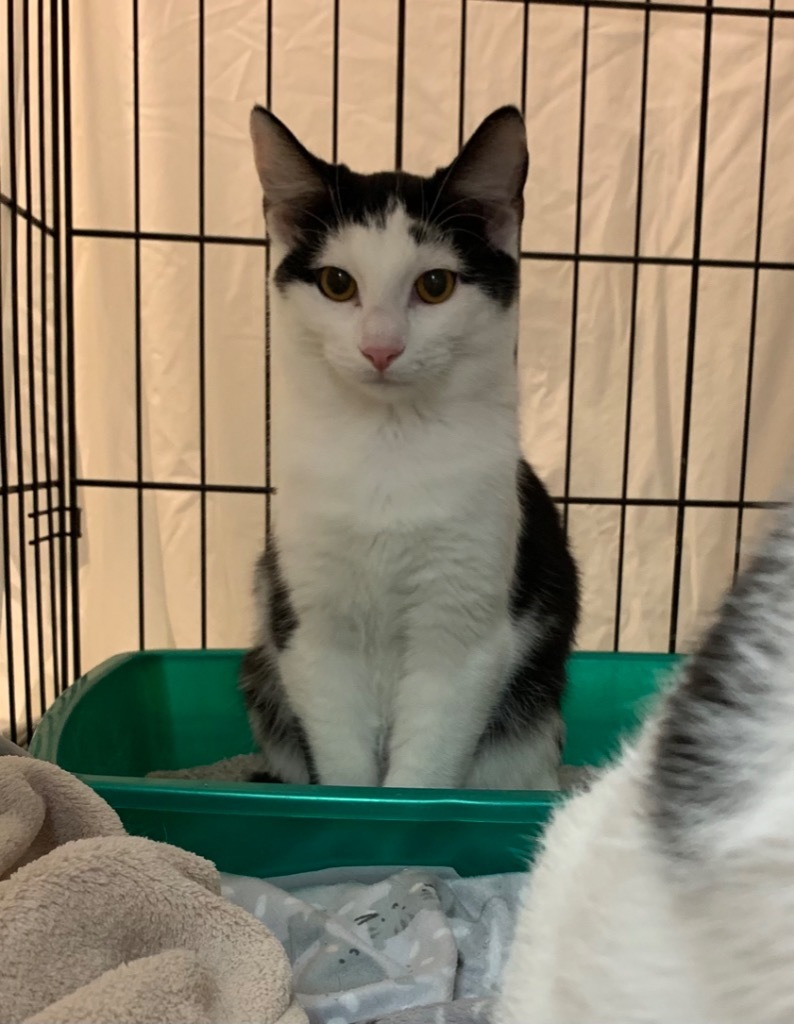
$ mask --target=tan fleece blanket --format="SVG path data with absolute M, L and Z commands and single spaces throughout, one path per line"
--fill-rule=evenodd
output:
M 284 951 L 272 934 L 251 915 L 221 898 L 218 872 L 210 862 L 174 847 L 126 835 L 117 814 L 84 784 L 55 766 L 26 757 L 4 756 L 0 758 L 0 1024 L 114 1024 L 119 1021 L 146 1024 L 232 1024 L 306 1024 L 305 1014 L 292 1000 L 290 967 Z

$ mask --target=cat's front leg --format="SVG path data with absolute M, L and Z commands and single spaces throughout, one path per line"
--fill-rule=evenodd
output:
M 367 674 L 364 659 L 358 652 L 335 647 L 325 631 L 322 640 L 309 623 L 297 629 L 289 648 L 280 654 L 280 666 L 286 690 L 306 733 L 316 773 L 321 785 L 356 786 L 377 786 L 379 781 L 379 767 L 377 753 L 378 720 L 367 699 Z
M 429 627 L 416 631 L 412 639 L 409 671 L 402 680 L 395 698 L 392 733 L 389 748 L 389 765 L 384 784 L 389 787 L 454 788 L 462 786 L 471 768 L 477 744 L 485 729 L 509 655 L 511 636 L 511 624 L 506 620 L 468 642 L 455 633 Z

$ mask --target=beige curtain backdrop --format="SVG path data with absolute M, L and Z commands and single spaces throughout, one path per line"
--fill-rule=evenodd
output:
M 253 101 L 265 102 L 269 74 L 273 108 L 318 155 L 332 156 L 333 0 L 272 0 L 272 40 L 266 0 L 205 0 L 203 198 L 199 170 L 199 14 L 196 0 L 139 0 L 140 423 L 142 478 L 153 483 L 196 485 L 201 481 L 199 338 L 204 323 L 206 482 L 221 489 L 206 495 L 206 640 L 211 647 L 245 645 L 252 632 L 251 569 L 265 532 L 263 495 L 222 491 L 265 483 L 265 249 L 254 242 L 262 237 L 260 197 L 247 142 L 247 114 Z M 635 245 L 645 13 L 531 4 L 525 45 L 523 3 L 469 0 L 466 7 L 465 132 L 499 103 L 521 103 L 524 80 L 531 157 L 522 248 L 543 256 L 522 263 L 520 378 L 525 451 L 556 496 L 563 493 L 569 399 L 573 394 L 570 494 L 592 501 L 571 507 L 570 528 L 585 583 L 580 647 L 610 649 L 614 638 L 621 516 L 619 505 L 599 502 L 621 498 L 634 270 L 630 262 L 571 261 L 576 241 L 583 49 L 587 41 L 579 250 L 584 254 L 632 257 Z M 71 4 L 74 226 L 123 236 L 75 238 L 74 288 L 79 476 L 88 482 L 137 480 L 135 245 L 125 234 L 136 229 L 131 3 L 127 0 L 79 0 Z M 698 13 L 656 11 L 650 16 L 639 254 L 652 259 L 638 270 L 627 489 L 629 498 L 675 500 L 678 489 L 694 236 L 704 21 Z M 718 15 L 713 20 L 701 255 L 711 262 L 755 259 L 768 18 Z M 687 493 L 690 499 L 731 502 L 738 498 L 754 282 L 753 269 L 711 265 L 700 268 Z M 133 488 L 90 485 L 79 490 L 83 516 L 80 581 L 84 668 L 139 644 L 138 496 Z M 340 0 L 338 158 L 363 171 L 393 166 L 396 144 L 397 0 Z M 461 0 L 406 0 L 403 166 L 423 173 L 452 158 L 458 142 Z M 142 500 L 145 645 L 191 647 L 201 644 L 201 500 L 197 490 L 147 489 Z M 783 476 L 794 432 L 791 271 L 771 267 L 759 273 L 746 497 L 754 502 L 775 497 Z M 668 642 L 675 541 L 674 506 L 632 505 L 626 515 L 619 642 L 623 650 L 664 650 Z M 761 256 L 767 264 L 794 261 L 794 20 L 775 22 Z M 695 507 L 686 511 L 682 561 L 679 642 L 684 647 L 732 574 L 737 517 L 735 508 Z M 198 295 L 202 198 L 205 242 L 203 316 Z M 764 513 L 750 510 L 744 518 L 744 540 L 755 536 Z M 575 372 L 570 392 L 573 290 L 577 291 Z

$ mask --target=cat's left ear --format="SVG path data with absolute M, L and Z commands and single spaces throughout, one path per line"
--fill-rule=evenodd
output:
M 483 121 L 465 145 L 449 170 L 444 190 L 448 195 L 475 201 L 483 206 L 487 220 L 487 228 L 490 241 L 495 247 L 514 254 L 518 251 L 520 226 L 523 216 L 523 191 L 529 164 L 525 125 L 520 113 L 515 106 L 504 106 L 491 114 Z

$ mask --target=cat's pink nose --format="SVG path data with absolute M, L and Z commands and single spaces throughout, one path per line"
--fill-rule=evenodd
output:
M 380 372 L 384 372 L 401 354 L 405 348 L 392 345 L 368 345 L 360 349 L 363 356 L 370 361 L 375 368 Z

